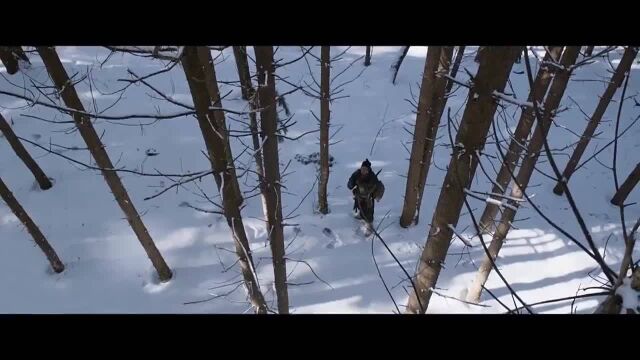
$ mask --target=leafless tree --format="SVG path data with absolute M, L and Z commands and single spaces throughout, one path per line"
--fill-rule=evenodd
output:
M 17 46 L 11 47 L 0 47 L 0 62 L 2 62 L 6 69 L 8 74 L 13 75 L 19 71 L 19 60 L 29 62 L 29 61 L 21 47 Z
M 249 127 L 251 132 L 253 150 L 253 154 L 258 180 L 258 186 L 260 190 L 264 218 L 267 218 L 266 193 L 266 184 L 264 180 L 264 171 L 262 151 L 262 144 L 259 137 L 259 129 L 257 119 L 257 113 L 258 105 L 257 107 L 258 99 L 255 89 L 251 88 L 250 92 L 251 96 L 249 101 L 250 107 L 252 111 L 249 115 L 250 123 Z
M 592 55 L 594 49 L 594 46 L 587 46 L 585 50 L 584 56 L 587 57 L 593 56 Z
M 59 258 L 57 254 L 46 238 L 42 233 L 38 227 L 13 195 L 1 178 L 0 179 L 0 195 L 4 201 L 14 214 L 26 228 L 31 235 L 38 246 L 44 253 L 53 269 L 57 273 L 63 272 L 65 267 Z
M 329 145 L 330 101 L 330 73 L 331 69 L 330 54 L 330 46 L 321 46 L 321 76 L 320 89 L 321 87 L 320 112 L 320 176 L 318 186 L 318 209 L 320 213 L 327 214 L 329 211 L 327 199 L 327 189 L 329 178 Z
M 366 51 L 364 64 L 365 66 L 369 66 L 371 63 L 372 46 L 366 46 Z
M 46 190 L 52 188 L 52 183 L 37 163 L 24 147 L 5 118 L 0 113 L 0 130 L 3 134 L 16 154 L 23 162 L 32 173 L 42 190 Z
M 455 146 L 434 213 L 425 247 L 420 258 L 416 275 L 416 283 L 417 291 L 411 292 L 406 311 L 410 313 L 422 313 L 426 312 L 432 292 L 431 290 L 435 285 L 445 258 L 466 197 L 465 189 L 469 187 L 479 161 L 478 157 L 483 148 L 497 105 L 494 96 L 495 92 L 502 92 L 506 84 L 513 65 L 520 49 L 519 47 L 488 47 L 481 53 L 479 69 L 469 90 L 468 100 L 455 141 Z
M 554 116 L 563 96 L 571 75 L 571 68 L 578 58 L 580 47 L 567 47 L 563 54 L 560 63 L 566 71 L 556 70 L 549 92 L 545 100 L 542 122 L 537 125 L 532 138 L 527 148 L 527 155 L 523 161 L 515 181 L 508 204 L 505 208 L 500 222 L 489 246 L 490 259 L 486 256 L 481 265 L 474 281 L 468 292 L 467 301 L 479 302 L 481 292 L 492 269 L 492 262 L 495 261 L 513 221 L 519 204 L 518 200 L 523 198 L 522 192 L 526 189 L 542 149 L 544 140 L 547 136 L 552 124 Z M 537 94 L 534 82 L 531 97 L 534 101 L 542 98 Z M 510 167 L 509 173 L 513 172 Z
M 212 169 L 220 180 L 217 187 L 222 199 L 224 216 L 231 231 L 248 294 L 256 313 L 267 313 L 267 307 L 258 282 L 249 244 L 244 227 L 240 207 L 243 201 L 234 167 L 224 113 L 210 109 L 222 106 L 212 58 L 208 48 L 187 46 L 184 50 L 182 60 L 184 70 L 196 110 L 198 122 L 211 159 Z
M 158 274 L 160 281 L 164 282 L 170 280 L 172 276 L 172 272 L 157 248 L 117 173 L 113 171 L 114 167 L 105 149 L 88 116 L 84 115 L 85 110 L 67 73 L 53 47 L 38 47 L 37 49 L 54 84 L 67 107 L 78 111 L 73 113 L 73 119 L 93 158 L 101 169 L 103 176 L 115 198 L 124 213 L 127 220 L 150 259 Z
M 640 163 L 638 163 L 634 169 L 629 175 L 620 187 L 612 199 L 611 203 L 618 206 L 622 206 L 628 196 L 634 188 L 640 181 Z
M 481 59 L 481 54 L 485 49 L 487 47 L 482 46 L 478 46 L 474 60 L 477 63 L 479 63 Z
M 401 53 L 396 61 L 392 66 L 391 69 L 393 73 L 392 80 L 392 84 L 396 85 L 395 84 L 397 75 L 399 71 L 401 65 L 409 50 L 410 46 L 404 46 Z
M 249 130 L 251 134 L 253 156 L 256 168 L 256 173 L 258 177 L 258 187 L 260 190 L 264 217 L 267 218 L 266 195 L 262 155 L 262 149 L 261 142 L 259 138 L 259 134 L 257 116 L 258 109 L 256 92 L 252 84 L 248 61 L 247 46 L 234 46 L 233 50 L 242 90 L 242 98 L 247 100 L 250 108 L 249 117 Z
M 305 81 L 305 86 L 302 90 L 304 94 L 320 101 L 320 118 L 312 111 L 311 113 L 318 122 L 320 135 L 319 141 L 320 147 L 319 155 L 318 182 L 318 211 L 323 214 L 329 213 L 327 188 L 329 179 L 331 158 L 330 154 L 331 140 L 339 130 L 339 128 L 333 134 L 329 134 L 332 127 L 330 105 L 334 101 L 350 96 L 348 95 L 336 96 L 344 91 L 344 87 L 359 77 L 367 68 L 363 68 L 354 78 L 345 81 L 337 85 L 333 85 L 335 81 L 343 76 L 361 57 L 355 59 L 334 75 L 332 75 L 332 69 L 342 60 L 343 56 L 351 47 L 348 47 L 335 56 L 331 56 L 331 47 L 321 47 L 320 57 L 310 54 L 311 56 L 319 61 L 320 71 L 320 82 L 316 79 L 314 72 L 309 62 L 305 56 L 304 59 L 307 64 L 313 84 L 309 84 Z
M 620 87 L 625 76 L 629 71 L 638 52 L 638 48 L 634 47 L 627 47 L 604 93 L 600 98 L 599 102 L 584 131 L 563 172 L 563 177 L 560 181 L 568 181 L 575 171 L 578 164 L 596 130 L 616 91 Z M 562 195 L 562 184 L 558 183 L 552 191 L 557 195 Z
M 419 208 L 431 161 L 432 154 L 442 111 L 446 103 L 445 90 L 450 65 L 453 47 L 442 47 L 435 46 L 429 47 L 422 80 L 415 126 L 413 136 L 411 155 L 406 185 L 403 209 L 399 224 L 403 227 L 407 227 L 413 223 L 415 215 Z
M 273 59 L 273 46 L 254 46 L 258 79 L 258 86 L 257 93 L 260 111 L 261 136 L 263 143 L 263 167 L 266 192 L 267 220 L 269 239 L 272 253 L 278 309 L 279 314 L 289 314 L 289 303 L 286 276 L 287 278 L 282 217 L 282 203 L 278 148 L 278 143 L 276 135 L 277 119 L 275 79 Z
M 518 164 L 520 155 L 529 136 L 534 123 L 535 117 L 532 106 L 522 109 L 521 115 L 508 148 L 506 157 L 503 161 L 490 193 L 498 195 L 491 198 L 499 201 L 499 196 L 504 195 L 511 180 L 511 174 Z M 553 68 L 548 65 L 543 64 L 538 71 L 534 83 L 534 87 L 530 92 L 527 101 L 530 102 L 536 101 L 541 102 L 544 98 L 553 77 Z M 480 226 L 486 234 L 493 229 L 494 219 L 499 209 L 495 204 L 488 202 L 480 219 Z M 552 61 L 557 62 L 562 51 L 562 47 L 550 47 L 543 60 L 543 63 Z
M 640 268 L 637 266 L 639 262 L 634 263 L 632 257 L 636 242 L 636 235 L 637 231 L 640 226 L 640 217 L 636 222 L 629 233 L 626 232 L 625 211 L 626 205 L 623 198 L 617 199 L 615 203 L 619 209 L 620 217 L 625 248 L 617 278 L 614 283 L 610 278 L 611 283 L 610 292 L 607 297 L 598 307 L 595 312 L 600 313 L 617 314 L 622 312 L 631 313 L 637 313 L 639 309 L 630 309 L 618 292 L 618 290 L 624 283 L 627 278 L 628 271 L 631 270 L 630 287 L 640 294 Z M 611 170 L 613 174 L 614 183 L 617 196 L 625 188 L 624 192 L 628 193 L 635 184 L 640 180 L 640 164 L 638 164 L 632 173 L 622 185 L 621 187 L 618 180 L 617 165 L 617 159 L 620 121 L 622 110 L 629 81 L 629 74 L 627 74 L 619 103 L 616 120 L 614 144 L 612 163 Z M 565 190 L 568 184 L 564 183 Z M 635 176 L 635 180 L 631 179 Z
M 205 84 L 208 92 L 213 110 L 213 115 L 216 123 L 221 128 L 226 129 L 226 124 L 224 111 L 218 109 L 222 109 L 221 97 L 210 51 L 207 47 L 196 47 L 197 55 L 203 68 Z M 222 141 L 225 149 L 227 167 L 225 171 L 229 172 L 232 179 L 237 179 L 230 143 L 228 137 Z M 236 202 L 236 206 L 240 206 L 243 202 L 237 180 L 230 183 L 233 188 L 233 193 L 239 195 L 234 198 Z M 219 132 L 214 134 L 220 139 Z
M 464 56 L 465 46 L 458 46 L 458 49 L 451 69 L 450 76 L 453 78 L 455 78 L 458 72 L 462 62 Z M 454 82 L 452 81 L 448 81 L 446 89 L 445 94 L 449 94 L 454 84 Z M 444 105 L 441 111 L 440 117 L 442 117 L 442 113 L 443 113 L 445 108 Z
M 242 99 L 249 100 L 251 96 L 252 87 L 251 83 L 251 79 L 247 57 L 246 50 L 246 46 L 233 46 L 233 51 L 235 59 L 239 77 L 241 86 Z
M 176 62 L 180 60 L 181 54 L 181 47 L 177 46 L 108 46 L 104 47 L 115 53 L 117 52 L 122 53 L 126 53 L 135 56 L 147 58 L 152 58 Z

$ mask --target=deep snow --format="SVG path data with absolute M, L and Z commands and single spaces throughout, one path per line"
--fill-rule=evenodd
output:
M 238 286 L 239 268 L 227 269 L 236 259 L 227 223 L 218 216 L 196 211 L 185 204 L 210 209 L 197 187 L 215 199 L 218 195 L 211 177 L 148 201 L 143 200 L 172 182 L 162 177 L 143 177 L 120 173 L 132 199 L 143 216 L 145 223 L 176 276 L 167 284 L 158 284 L 148 258 L 124 219 L 101 175 L 25 143 L 46 174 L 55 180 L 52 190 L 39 191 L 33 178 L 3 138 L 0 140 L 0 175 L 44 233 L 68 268 L 61 274 L 52 274 L 42 253 L 4 203 L 0 205 L 0 313 L 240 313 L 249 310 L 242 287 L 229 295 L 197 304 L 183 304 L 226 294 Z M 449 157 L 447 128 L 443 120 L 422 204 L 419 225 L 403 230 L 398 224 L 409 156 L 402 143 L 409 148 L 410 131 L 416 118 L 408 101 L 412 93 L 417 98 L 426 47 L 411 47 L 401 67 L 395 86 L 391 84 L 391 67 L 401 47 L 374 47 L 372 65 L 365 69 L 360 59 L 332 84 L 335 86 L 362 75 L 343 87 L 348 97 L 331 102 L 331 134 L 335 133 L 330 152 L 335 157 L 329 180 L 329 215 L 316 214 L 315 164 L 304 164 L 295 159 L 318 151 L 317 132 L 280 145 L 281 170 L 291 161 L 286 173 L 283 214 L 288 215 L 311 190 L 286 227 L 290 304 L 292 313 L 389 313 L 395 309 L 377 274 L 372 256 L 372 243 L 355 232 L 358 223 L 351 216 L 352 200 L 346 187 L 348 177 L 364 158 L 369 158 L 387 188 L 383 200 L 376 206 L 376 225 L 390 248 L 412 275 L 427 233 Z M 588 276 L 598 276 L 597 264 L 525 204 L 518 212 L 516 228 L 511 231 L 496 263 L 515 290 L 529 303 L 583 293 L 580 289 L 599 284 Z M 183 173 L 208 169 L 201 134 L 194 118 L 94 122 L 116 166 L 148 172 Z M 617 271 L 624 251 L 618 208 L 608 202 L 614 192 L 611 164 L 613 145 L 574 174 L 569 184 L 588 226 L 606 260 Z M 102 47 L 60 47 L 57 49 L 69 73 L 91 71 L 90 77 L 76 86 L 87 111 L 102 111 L 118 100 L 118 94 L 108 94 L 126 85 L 127 68 L 142 76 L 165 67 L 167 62 L 117 53 L 101 65 L 109 53 Z M 609 78 L 609 64 L 602 59 L 576 71 L 561 104 L 568 109 L 557 116 L 558 126 L 550 131 L 550 146 L 561 149 L 576 141 L 587 122 L 579 109 L 590 115 Z M 70 117 L 40 106 L 25 108 L 25 102 L 0 94 L 1 113 L 11 122 L 17 135 L 47 146 L 86 147 L 72 124 L 54 124 L 23 116 L 31 115 L 62 122 Z M 455 236 L 437 286 L 438 294 L 462 298 L 484 254 L 467 215 L 463 216 L 455 230 L 473 244 L 467 249 Z M 269 301 L 274 302 L 273 277 L 259 197 L 249 198 L 243 215 L 263 291 Z M 565 198 L 550 192 L 555 183 L 536 172 L 528 190 L 543 211 L 571 234 L 582 241 L 583 236 Z M 163 100 L 142 85 L 129 86 L 120 102 L 105 114 L 174 113 L 184 110 Z M 408 284 L 392 257 L 377 239 L 373 243 L 373 251 L 381 272 L 399 306 L 406 304 Z M 30 79 L 50 83 L 39 56 L 30 54 L 32 65 L 24 74 L 9 75 L 0 67 L 0 89 L 36 97 Z M 319 102 L 298 92 L 286 96 L 295 123 L 286 136 L 294 137 L 318 126 L 311 112 L 319 114 Z M 638 161 L 640 125 L 634 126 L 620 139 L 616 169 L 622 182 Z M 470 313 L 470 312 L 504 312 L 500 305 L 483 292 L 482 304 L 489 307 L 467 305 L 435 294 L 429 306 L 429 313 Z M 191 105 L 191 99 L 181 66 L 148 81 L 173 99 Z M 612 139 L 621 91 L 618 91 L 583 160 Z M 633 65 L 619 128 L 624 129 L 640 114 L 633 98 L 639 99 L 638 65 Z M 219 81 L 235 81 L 238 78 L 231 49 L 213 51 Z M 314 84 L 304 60 L 278 69 L 277 73 L 295 84 Z M 519 101 L 527 98 L 528 87 L 523 63 L 514 65 L 510 82 Z M 247 111 L 238 87 L 221 84 L 224 107 Z M 493 271 L 486 285 L 501 301 L 514 308 L 509 292 Z M 332 77 L 365 53 L 364 46 L 347 49 L 342 60 L 333 64 Z M 466 101 L 466 89 L 458 89 L 447 103 L 458 122 Z M 463 68 L 475 73 L 475 47 L 468 47 L 458 79 L 469 79 Z M 537 312 L 567 313 L 571 311 L 571 301 L 533 307 Z M 301 56 L 299 47 L 280 47 L 275 57 L 287 61 Z M 488 192 L 491 186 L 479 167 L 471 190 Z M 640 205 L 627 206 L 625 214 L 628 230 L 640 215 Z M 597 304 L 597 297 L 574 302 L 578 312 L 591 312 Z M 89 152 L 51 147 L 80 161 L 90 162 Z M 512 132 L 519 114 L 517 105 L 507 104 L 507 119 Z M 238 159 L 236 165 L 253 167 L 253 160 L 247 151 Z M 256 179 L 251 175 L 240 180 L 243 190 L 254 187 Z M 485 203 L 469 198 L 477 219 Z M 243 124 L 232 120 L 238 116 L 227 116 L 227 126 L 241 131 Z M 310 67 L 319 80 L 319 62 L 308 56 Z M 235 157 L 245 148 L 236 138 L 232 144 Z M 492 137 L 485 153 L 496 157 L 497 151 Z M 483 166 L 495 177 L 490 158 L 483 158 Z M 555 158 L 562 169 L 569 156 L 559 154 Z M 550 174 L 548 163 L 542 156 L 540 170 Z M 280 94 L 292 88 L 280 81 L 277 84 Z M 640 190 L 633 191 L 628 202 L 637 201 Z M 611 63 L 616 64 L 622 49 L 614 52 Z M 332 47 L 334 57 L 346 48 Z M 507 129 L 497 115 L 496 118 L 503 132 Z M 309 265 L 326 284 L 315 277 Z

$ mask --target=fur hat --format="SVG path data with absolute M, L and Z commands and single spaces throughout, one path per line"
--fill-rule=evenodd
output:
M 362 162 L 361 166 L 367 167 L 367 168 L 371 169 L 371 164 L 369 160 L 368 159 L 364 159 L 366 160 Z

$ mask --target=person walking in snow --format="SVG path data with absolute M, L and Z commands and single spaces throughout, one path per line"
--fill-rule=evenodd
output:
M 373 221 L 375 204 L 374 200 L 379 202 L 383 196 L 385 189 L 384 184 L 378 179 L 376 174 L 372 170 L 370 161 L 366 159 L 362 163 L 360 168 L 355 171 L 350 177 L 347 186 L 349 190 L 352 190 L 354 201 L 354 205 L 353 209 L 355 217 L 362 219 L 370 225 Z

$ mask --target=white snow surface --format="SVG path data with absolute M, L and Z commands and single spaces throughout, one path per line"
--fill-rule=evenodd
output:
M 224 219 L 186 206 L 218 210 L 204 199 L 198 187 L 215 201 L 220 201 L 212 176 L 170 191 L 152 200 L 143 200 L 172 184 L 172 179 L 119 173 L 155 242 L 175 274 L 171 282 L 159 284 L 151 264 L 99 172 L 85 168 L 25 143 L 26 147 L 54 183 L 54 188 L 42 192 L 4 138 L 0 138 L 0 175 L 67 265 L 63 274 L 53 274 L 43 254 L 4 203 L 0 203 L 0 313 L 242 313 L 251 310 L 242 287 L 232 291 L 241 279 L 230 231 Z M 425 243 L 451 151 L 446 121 L 442 122 L 417 225 L 404 230 L 399 225 L 409 155 L 401 144 L 411 147 L 405 126 L 411 130 L 416 117 L 406 99 L 417 95 L 426 54 L 425 47 L 412 47 L 404 60 L 394 87 L 389 69 L 401 47 L 373 47 L 372 64 L 340 94 L 350 96 L 331 102 L 332 144 L 329 151 L 334 158 L 328 185 L 329 215 L 316 214 L 315 165 L 298 163 L 294 157 L 319 151 L 318 132 L 280 143 L 281 172 L 289 161 L 282 200 L 284 216 L 295 210 L 285 229 L 290 304 L 292 313 L 391 313 L 395 308 L 378 276 L 371 251 L 398 305 L 406 304 L 410 287 L 397 263 L 379 241 L 356 234 L 358 223 L 351 215 L 353 201 L 346 185 L 349 175 L 368 157 L 386 188 L 383 200 L 376 204 L 375 224 L 388 246 L 411 275 Z M 496 262 L 506 279 L 525 301 L 531 303 L 593 291 L 579 289 L 595 286 L 604 278 L 596 263 L 534 211 L 529 203 L 523 203 Z M 149 172 L 184 173 L 210 169 L 198 124 L 194 116 L 163 120 L 94 121 L 115 167 Z M 92 75 L 75 86 L 88 112 L 102 111 L 118 100 L 120 94 L 108 94 L 127 85 L 127 68 L 142 76 L 165 68 L 167 61 L 116 53 L 103 64 L 110 51 L 97 47 L 57 47 L 66 70 L 79 78 L 90 70 Z M 615 191 L 611 171 L 593 159 L 570 178 L 569 186 L 595 242 L 606 261 L 617 273 L 624 249 L 619 210 L 608 202 Z M 57 121 L 70 121 L 69 116 L 41 106 L 25 107 L 25 101 L 0 94 L 0 110 L 20 136 L 44 146 L 78 147 L 82 150 L 52 149 L 85 163 L 93 162 L 79 133 L 69 123 L 55 124 L 24 116 L 29 115 Z M 484 253 L 466 208 L 454 229 L 472 244 L 472 248 L 453 240 L 436 288 L 439 293 L 458 299 L 472 282 Z M 272 308 L 276 308 L 269 246 L 260 197 L 247 197 L 242 214 L 263 293 Z M 570 81 L 557 122 L 579 135 L 587 122 L 574 101 L 589 115 L 607 85 L 600 81 Z M 529 187 L 537 206 L 553 221 L 587 245 L 566 199 L 552 194 L 553 181 L 535 171 Z M 170 114 L 186 110 L 161 99 L 144 85 L 130 85 L 118 103 L 104 113 L 111 115 L 155 113 Z M 48 102 L 28 80 L 51 84 L 40 58 L 31 52 L 31 68 L 12 76 L 0 69 L 0 89 Z M 286 135 L 293 138 L 318 127 L 312 112 L 319 114 L 320 103 L 298 91 L 285 97 L 296 122 Z M 486 293 L 482 293 L 483 308 L 433 294 L 428 313 L 498 313 L 506 311 Z M 633 126 L 619 141 L 617 173 L 622 182 L 637 163 L 640 146 L 640 125 Z M 181 65 L 147 81 L 173 99 L 192 104 Z M 618 90 L 583 160 L 612 140 L 621 90 Z M 232 49 L 214 52 L 218 81 L 238 80 Z M 276 69 L 276 73 L 294 84 L 314 83 L 304 60 Z M 524 100 L 529 95 L 524 61 L 514 65 L 509 92 Z M 575 70 L 575 79 L 608 79 L 609 62 L 597 58 L 595 63 Z M 236 85 L 220 83 L 221 94 L 232 93 L 222 101 L 224 109 L 249 110 Z M 504 136 L 515 127 L 521 108 L 506 102 L 505 118 L 496 114 L 497 126 Z M 515 301 L 494 271 L 485 286 L 504 303 L 513 308 Z M 237 167 L 255 167 L 249 150 L 240 155 L 250 137 L 231 140 Z M 577 136 L 563 128 L 553 127 L 548 141 L 557 150 L 577 141 Z M 462 87 L 448 99 L 452 118 L 459 123 L 468 92 Z M 332 77 L 365 52 L 363 47 L 352 47 L 331 67 Z M 457 80 L 469 81 L 465 68 L 476 74 L 475 47 L 468 47 Z M 632 99 L 624 101 L 620 129 L 626 128 L 640 113 Z M 571 301 L 532 306 L 539 313 L 571 313 Z M 479 167 L 470 189 L 488 193 L 492 186 Z M 279 47 L 275 57 L 285 62 L 301 56 L 300 47 Z M 639 99 L 640 75 L 633 66 L 626 95 Z M 592 312 L 602 298 L 576 299 L 577 313 Z M 335 81 L 334 86 L 355 78 L 364 67 L 361 59 Z M 640 215 L 640 204 L 626 207 L 627 230 Z M 243 191 L 254 189 L 257 177 L 249 173 L 239 181 Z M 482 164 L 493 178 L 500 163 L 483 155 Z M 603 165 L 612 165 L 612 145 L 596 157 Z M 468 196 L 476 220 L 486 203 Z M 237 115 L 226 116 L 231 130 L 245 130 Z M 572 146 L 554 157 L 561 169 L 565 165 Z M 494 139 L 491 135 L 483 153 L 498 156 Z M 318 61 L 308 56 L 315 79 L 320 79 Z M 539 169 L 547 174 L 553 173 L 543 153 Z M 640 189 L 632 192 L 627 202 L 640 202 Z M 277 79 L 280 94 L 293 88 Z M 622 49 L 612 52 L 613 62 L 621 57 Z M 155 157 L 144 154 L 149 147 L 157 150 Z M 183 304 L 220 296 L 205 303 Z M 333 47 L 334 56 L 346 49 Z M 537 59 L 530 57 L 537 72 Z M 372 151 L 372 143 L 383 124 Z M 318 280 L 309 267 L 327 284 Z
M 631 278 L 625 278 L 622 285 L 616 290 L 616 294 L 621 295 L 622 301 L 621 312 L 626 314 L 626 309 L 633 309 L 636 313 L 640 312 L 640 292 L 634 290 L 631 286 Z

